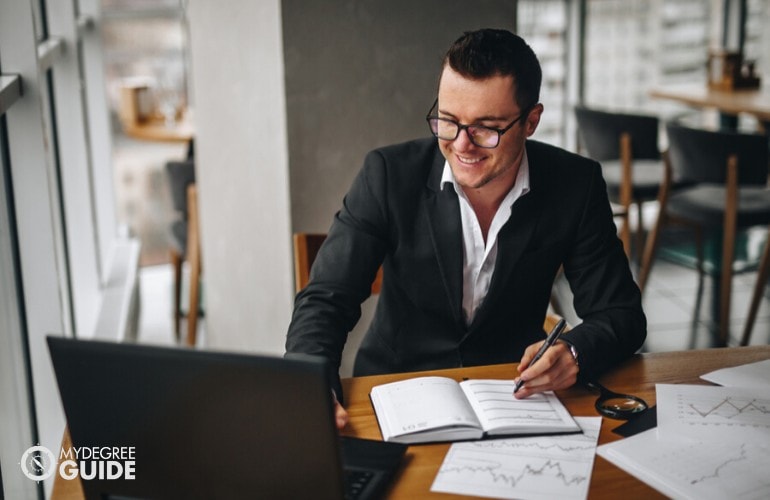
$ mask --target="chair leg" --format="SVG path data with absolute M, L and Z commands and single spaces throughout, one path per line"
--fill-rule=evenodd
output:
M 737 158 L 734 154 L 728 158 L 726 197 L 723 232 L 723 249 L 721 273 L 720 324 L 720 344 L 725 347 L 729 338 L 729 327 L 732 277 L 732 267 L 735 248 L 735 243 L 737 212 Z
M 641 293 L 644 293 L 654 260 L 661 229 L 667 223 L 667 216 L 666 211 L 672 177 L 672 172 L 669 161 L 668 154 L 664 152 L 664 176 L 658 194 L 659 213 L 655 223 L 650 233 L 647 237 L 645 244 L 644 251 L 641 256 L 638 283 Z M 641 214 L 641 206 L 639 209 Z
M 200 285 L 200 258 L 190 259 L 190 283 L 189 308 L 187 318 L 187 326 L 188 330 L 187 335 L 186 344 L 192 347 L 196 345 L 197 341 L 197 321 L 199 313 Z
M 640 289 L 643 294 L 645 290 L 654 261 L 659 237 L 662 229 L 666 222 L 666 214 L 661 211 L 658 215 L 657 219 L 650 233 L 647 237 L 645 244 L 644 251 L 641 257 L 640 264 L 638 283 Z
M 621 170 L 621 181 L 619 191 L 619 201 L 625 213 L 622 224 L 621 231 L 621 238 L 627 258 L 630 260 L 632 255 L 630 227 L 630 207 L 632 203 L 632 158 L 631 137 L 629 133 L 623 132 L 620 137 L 619 142 L 622 172 Z
M 743 335 L 740 344 L 742 346 L 748 345 L 756 318 L 760 300 L 763 294 L 767 281 L 770 276 L 770 228 L 768 228 L 768 236 L 760 263 L 757 279 L 754 289 L 748 316 L 744 329 Z
M 173 319 L 174 335 L 177 342 L 180 340 L 180 324 L 181 288 L 182 255 L 173 248 L 170 252 L 171 261 L 174 274 Z
M 199 308 L 199 295 L 201 268 L 199 221 L 197 191 L 195 185 L 190 185 L 188 188 L 188 229 L 187 256 L 190 268 L 190 285 L 189 308 L 187 318 L 187 325 L 188 329 L 186 342 L 188 346 L 195 347 L 197 340 L 197 323 Z
M 645 240 L 644 236 L 643 217 L 643 213 L 642 211 L 643 205 L 641 201 L 636 202 L 637 212 L 637 226 L 635 246 L 639 263 L 641 265 L 643 249 Z

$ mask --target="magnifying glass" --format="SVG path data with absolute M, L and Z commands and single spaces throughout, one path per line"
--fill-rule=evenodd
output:
M 610 418 L 622 420 L 627 420 L 639 415 L 648 409 L 648 404 L 642 399 L 634 395 L 616 393 L 608 389 L 596 381 L 585 382 L 586 387 L 599 391 L 600 394 L 595 403 L 596 410 L 601 414 Z

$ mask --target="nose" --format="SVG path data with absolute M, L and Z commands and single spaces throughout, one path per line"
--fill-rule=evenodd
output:
M 462 129 L 454 141 L 454 145 L 455 149 L 462 150 L 466 150 L 471 149 L 475 146 L 470 139 L 470 135 L 468 129 Z

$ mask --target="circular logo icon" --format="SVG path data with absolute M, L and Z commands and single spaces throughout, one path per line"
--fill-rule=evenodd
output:
M 55 456 L 48 448 L 39 445 L 33 446 L 26 450 L 22 456 L 20 464 L 21 469 L 25 476 L 34 481 L 42 481 L 50 477 L 55 472 Z

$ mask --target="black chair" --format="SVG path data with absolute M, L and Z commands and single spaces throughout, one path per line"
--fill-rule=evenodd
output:
M 712 232 L 722 231 L 722 257 L 720 269 L 721 279 L 715 283 L 719 298 L 718 314 L 719 320 L 719 343 L 726 346 L 729 335 L 729 327 L 731 292 L 736 233 L 738 229 L 770 225 L 770 191 L 767 187 L 768 177 L 768 140 L 766 136 L 728 132 L 720 132 L 691 128 L 675 123 L 668 123 L 667 128 L 669 146 L 666 165 L 667 169 L 658 221 L 648 237 L 642 265 L 640 283 L 646 282 L 652 267 L 661 230 L 669 223 L 681 221 Z M 752 301 L 753 314 L 749 314 L 740 344 L 747 345 L 753 326 L 756 308 L 764 286 L 763 282 L 757 284 Z M 770 252 L 765 251 L 760 263 L 759 281 L 766 280 Z M 697 264 L 699 272 L 703 273 L 702 237 L 697 237 Z M 670 188 L 672 178 L 685 186 L 672 192 Z
M 643 243 L 642 204 L 657 198 L 664 174 L 664 167 L 658 145 L 659 127 L 659 120 L 656 116 L 610 112 L 577 105 L 575 111 L 581 145 L 588 156 L 600 162 L 611 202 L 619 206 L 614 212 L 616 216 L 622 217 L 621 236 L 627 255 L 631 257 L 631 237 L 629 223 L 630 205 L 636 204 L 638 211 L 636 242 L 637 252 L 640 254 Z
M 188 243 L 190 222 L 188 200 L 188 187 L 195 184 L 195 171 L 193 159 L 184 161 L 168 161 L 165 166 L 170 189 L 172 204 L 177 216 L 172 222 L 170 228 L 170 253 L 171 261 L 174 271 L 174 307 L 173 312 L 174 332 L 178 341 L 180 337 L 182 266 L 188 255 Z M 197 314 L 197 308 L 191 304 L 188 313 L 188 322 L 190 313 Z

